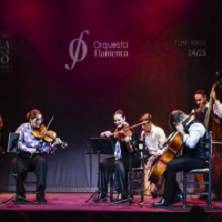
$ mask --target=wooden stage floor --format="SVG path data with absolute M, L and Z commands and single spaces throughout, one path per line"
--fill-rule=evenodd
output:
M 134 200 L 132 204 L 126 203 L 115 205 L 109 202 L 101 203 L 95 203 L 91 200 L 87 202 L 92 193 L 47 193 L 46 197 L 49 202 L 45 205 L 34 204 L 35 194 L 28 194 L 27 199 L 33 202 L 29 204 L 16 204 L 14 201 L 14 193 L 0 193 L 0 222 L 11 221 L 27 221 L 25 222 L 34 221 L 86 221 L 84 222 L 91 221 L 125 221 L 129 222 L 133 221 L 137 222 L 144 221 L 152 221 L 156 222 L 161 221 L 172 221 L 187 222 L 191 219 L 194 222 L 194 215 L 200 219 L 196 221 L 208 221 L 206 222 L 222 221 L 222 201 L 213 201 L 213 208 L 209 209 L 207 206 L 206 201 L 197 199 L 193 197 L 188 199 L 188 207 L 185 209 L 182 208 L 182 203 L 178 203 L 169 207 L 161 208 L 153 208 L 151 204 L 156 201 L 158 201 L 158 198 L 154 199 L 149 197 L 145 197 L 144 205 L 139 204 L 140 196 L 134 196 Z

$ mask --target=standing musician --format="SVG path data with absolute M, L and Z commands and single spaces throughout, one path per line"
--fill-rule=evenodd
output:
M 118 198 L 114 202 L 119 203 L 117 202 L 121 203 L 127 200 L 128 195 L 127 188 L 127 173 L 129 169 L 129 159 L 132 152 L 133 154 L 133 147 L 131 142 L 132 138 L 132 132 L 129 128 L 129 124 L 126 121 L 125 113 L 121 110 L 116 110 L 113 115 L 113 120 L 115 128 L 114 132 L 108 131 L 101 132 L 100 136 L 103 138 L 112 138 L 114 141 L 114 157 L 108 158 L 100 162 L 99 167 L 99 174 L 98 183 L 99 193 L 98 197 L 93 201 L 98 202 L 102 202 L 106 201 L 107 194 L 108 188 L 108 184 L 114 172 L 114 184 L 115 190 L 119 193 Z M 131 164 L 135 165 L 137 161 L 133 159 Z M 139 159 L 138 164 L 139 166 Z
M 201 121 L 208 129 L 212 131 L 212 134 L 213 140 L 218 140 L 222 141 L 222 129 L 221 125 L 222 119 L 222 104 L 216 97 L 215 87 L 212 87 L 211 96 L 210 100 L 213 102 L 211 103 L 207 101 L 207 96 L 204 90 L 200 89 L 195 91 L 194 95 L 194 99 L 196 104 L 196 108 L 192 110 L 193 115 L 194 113 L 195 118 Z M 219 144 L 213 144 L 213 187 L 213 198 L 216 199 L 221 199 L 222 197 L 222 186 L 222 171 L 221 173 L 222 169 L 221 163 L 222 159 L 221 145 Z M 197 174 L 195 175 L 200 187 L 200 189 L 204 190 L 205 188 L 203 181 L 204 179 L 202 174 Z M 206 120 L 206 116 L 210 114 L 210 124 Z M 212 112 L 210 107 L 210 106 L 212 106 Z M 209 114 L 207 113 L 210 112 Z
M 167 165 L 166 170 L 164 174 L 165 182 L 163 197 L 159 202 L 153 203 L 153 207 L 169 206 L 178 200 L 177 195 L 178 185 L 176 181 L 176 173 L 183 171 L 188 171 L 195 168 L 201 168 L 205 166 L 205 162 L 208 158 L 205 150 L 202 145 L 201 140 L 205 137 L 206 130 L 203 124 L 197 121 L 195 121 L 182 111 L 180 110 L 175 110 L 171 112 L 169 119 L 170 127 L 175 131 L 179 132 L 181 137 L 181 141 L 183 144 L 183 153 L 182 155 L 171 160 Z
M 194 92 L 194 98 L 196 106 L 197 107 L 193 109 L 192 112 L 198 120 L 199 119 L 203 124 L 204 122 L 204 120 L 205 114 L 209 107 L 209 104 L 207 100 L 207 96 L 204 90 L 200 89 Z M 216 94 L 214 89 L 212 94 L 214 102 L 213 107 L 213 115 L 214 115 L 222 119 L 222 103 L 218 100 L 216 98 Z
M 33 171 L 36 175 L 37 179 L 36 192 L 36 202 L 40 204 L 45 204 L 48 202 L 45 198 L 45 194 L 47 173 L 47 162 L 45 156 L 45 154 L 52 152 L 56 147 L 58 145 L 62 143 L 59 138 L 55 138 L 55 139 L 52 143 L 47 142 L 42 139 L 36 138 L 34 132 L 36 132 L 40 129 L 42 125 L 43 119 L 42 113 L 37 109 L 33 109 L 26 114 L 28 122 L 22 123 L 15 132 L 19 134 L 18 145 L 18 152 L 15 164 L 15 170 L 17 175 L 16 182 L 16 202 L 23 203 L 27 202 L 25 198 L 24 179 L 25 181 L 28 171 Z M 48 132 L 42 132 L 45 134 Z
M 140 140 L 143 141 L 144 145 L 144 152 L 147 153 L 147 157 L 145 157 L 144 176 L 144 193 L 147 195 L 151 195 L 154 199 L 157 195 L 157 188 L 155 184 L 150 182 L 149 179 L 152 167 L 156 159 L 163 153 L 164 149 L 163 150 L 163 145 L 166 140 L 166 137 L 163 129 L 155 125 L 152 121 L 152 115 L 149 113 L 144 113 L 141 117 L 139 121 L 145 123 L 143 124 L 142 125 L 142 129 L 140 137 Z

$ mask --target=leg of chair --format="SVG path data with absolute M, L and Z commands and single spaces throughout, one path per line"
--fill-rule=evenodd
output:
M 134 175 L 135 173 L 133 169 L 132 169 L 128 171 L 128 189 L 127 187 L 128 192 L 128 196 L 129 204 L 133 203 L 132 202 L 133 195 L 134 189 L 133 191 L 134 186 L 133 181 Z
M 142 169 L 141 176 L 141 186 L 142 184 L 141 189 L 141 203 L 145 202 L 144 201 L 144 189 L 145 191 L 144 186 L 144 169 Z
M 212 182 L 211 173 L 209 169 L 208 176 L 208 207 L 211 208 L 212 208 Z
M 113 201 L 113 197 L 114 185 L 114 178 L 112 177 L 114 177 L 113 173 L 110 177 L 110 201 L 112 202 Z
M 186 208 L 186 204 L 187 192 L 187 173 L 183 172 L 183 208 Z

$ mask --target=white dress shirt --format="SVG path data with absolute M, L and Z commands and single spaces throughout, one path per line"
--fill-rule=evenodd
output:
M 184 133 L 183 136 L 183 140 L 186 146 L 191 149 L 195 148 L 196 145 L 199 141 L 204 135 L 206 131 L 205 126 L 204 128 L 203 124 L 197 122 L 193 122 L 195 123 L 192 123 L 188 130 L 188 133 Z
M 149 149 L 148 150 L 151 155 L 161 155 L 163 151 L 163 144 L 166 140 L 166 137 L 163 129 L 159 127 L 155 126 L 157 125 L 152 124 L 151 131 L 147 133 L 147 132 L 142 131 L 141 134 L 141 140 L 145 142 L 145 149 Z
M 222 103 L 218 100 L 217 99 L 213 105 L 213 113 L 218 116 L 218 117 L 222 119 Z

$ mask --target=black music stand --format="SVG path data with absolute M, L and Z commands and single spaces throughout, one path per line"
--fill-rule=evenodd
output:
M 97 165 L 98 163 L 98 170 L 99 168 L 99 164 L 101 159 L 101 155 L 113 155 L 114 151 L 114 147 L 113 142 L 111 139 L 99 138 L 93 137 L 95 138 L 89 138 L 89 146 L 90 152 L 89 150 L 88 154 L 96 154 L 98 156 L 97 161 L 98 159 Z M 89 199 L 86 200 L 86 202 L 89 202 L 94 196 L 99 194 L 99 190 L 95 191 L 94 191 L 89 198 Z M 98 173 L 99 175 L 99 172 Z
M 129 203 L 130 205 L 133 201 L 133 169 L 136 170 L 142 170 L 144 173 L 144 160 L 146 155 L 144 153 L 144 142 L 140 140 L 139 139 L 136 143 L 135 140 L 132 144 L 134 151 L 134 152 L 139 154 L 140 166 L 134 168 L 132 164 L 133 164 L 132 161 L 133 161 L 132 158 L 133 153 L 131 153 L 129 154 L 128 165 L 129 169 L 128 170 L 128 185 L 127 190 L 128 188 L 128 194 L 126 199 L 117 201 L 113 204 Z M 141 197 L 141 202 L 145 201 L 144 200 L 144 182 L 143 185 Z

